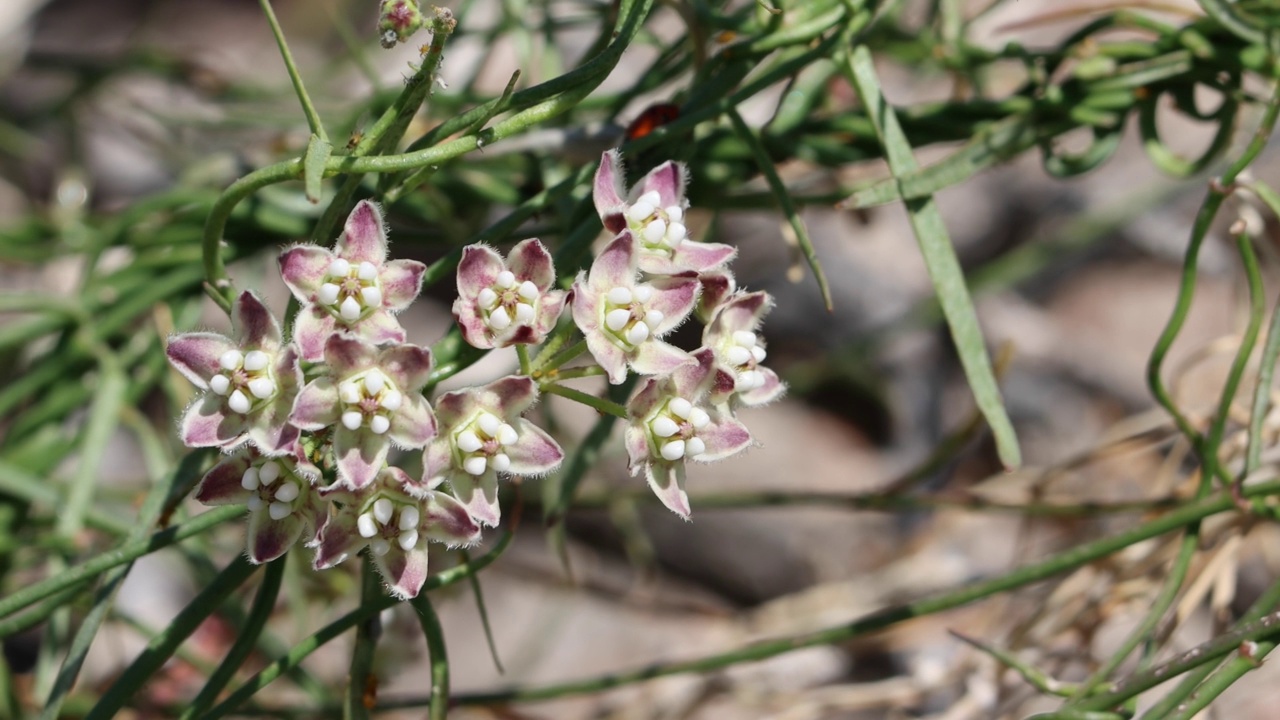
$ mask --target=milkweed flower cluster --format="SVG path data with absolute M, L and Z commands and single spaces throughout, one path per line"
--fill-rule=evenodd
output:
M 435 362 L 430 349 L 410 343 L 396 316 L 419 295 L 426 268 L 416 260 L 388 260 L 387 235 L 379 207 L 366 200 L 355 206 L 332 250 L 308 244 L 288 247 L 278 256 L 281 275 L 300 308 L 287 335 L 256 294 L 243 291 L 232 305 L 232 337 L 202 331 L 175 335 L 166 346 L 170 363 L 200 390 L 182 416 L 179 433 L 189 447 L 219 447 L 225 454 L 196 487 L 195 498 L 209 505 L 244 505 L 249 512 L 247 555 L 256 564 L 276 559 L 300 542 L 313 550 L 316 570 L 331 568 L 358 552 L 367 552 L 397 598 L 416 597 L 427 579 L 427 543 L 469 547 L 500 521 L 499 478 L 542 476 L 558 468 L 565 454 L 552 436 L 525 417 L 540 398 L 540 371 L 503 377 L 484 385 L 441 394 L 433 403 L 424 395 Z M 669 161 L 624 193 L 622 161 L 613 150 L 604 155 L 594 182 L 595 204 L 611 237 L 588 271 L 579 273 L 568 292 L 557 288 L 552 256 L 537 238 L 518 243 L 505 257 L 481 243 L 464 248 L 457 270 L 458 297 L 452 308 L 463 340 L 480 349 L 547 344 L 551 355 L 567 361 L 547 340 L 554 333 L 581 331 L 584 346 L 611 384 L 623 383 L 631 371 L 642 377 L 625 407 L 625 445 L 632 475 L 643 474 L 660 501 L 683 518 L 691 514 L 685 487 L 687 461 L 710 462 L 739 453 L 753 442 L 735 413 L 739 407 L 766 404 L 785 390 L 777 375 L 762 365 L 766 350 L 757 331 L 773 302 L 766 293 L 740 291 L 728 266 L 737 251 L 730 246 L 692 241 L 686 225 L 685 167 Z M 692 315 L 704 322 L 701 347 L 689 353 L 662 339 Z M 389 462 L 393 450 L 421 453 L 421 474 L 412 474 Z M 567 308 L 573 324 L 558 324 Z

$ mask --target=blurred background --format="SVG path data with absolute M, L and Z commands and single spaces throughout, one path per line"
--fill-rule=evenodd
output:
M 1189 451 L 1148 394 L 1145 363 L 1176 299 L 1183 254 L 1208 175 L 1179 180 L 1161 174 L 1129 131 L 1108 163 L 1076 178 L 1050 178 L 1032 151 L 937 196 L 966 273 L 1024 452 L 1025 467 L 1006 474 L 976 413 L 901 204 L 836 210 L 847 189 L 888 174 L 879 159 L 831 166 L 790 157 L 778 170 L 804 200 L 803 216 L 832 287 L 834 310 L 828 313 L 784 221 L 757 175 L 731 191 L 693 172 L 693 236 L 738 245 L 737 282 L 778 298 L 764 329 L 771 364 L 792 387 L 785 400 L 741 415 L 759 444 L 744 455 L 689 472 L 695 519 L 686 524 L 651 500 L 642 480 L 628 477 L 621 441 L 610 442 L 566 522 L 565 562 L 542 528 L 538 483 L 523 487 L 524 520 L 512 549 L 480 578 L 503 675 L 494 667 L 472 591 L 460 585 L 438 594 L 457 694 L 569 680 L 728 651 L 756 640 L 797 635 L 989 576 L 1133 525 L 1191 489 Z M 210 201 L 240 175 L 303 150 L 309 134 L 260 6 L 249 0 L 6 0 L 0 4 L 0 290 L 50 303 L 0 316 L 0 461 L 56 486 L 75 470 L 78 431 L 95 385 L 94 344 L 103 341 L 130 360 L 136 410 L 112 435 L 97 471 L 99 508 L 127 513 L 149 481 L 183 454 L 171 429 L 192 390 L 162 364 L 160 340 L 173 330 L 226 327 L 225 317 L 200 295 L 199 236 Z M 1061 680 L 1079 680 L 1109 655 L 1149 607 L 1177 540 L 1167 535 L 1061 577 L 846 643 L 810 648 L 705 674 L 677 675 L 593 695 L 505 707 L 458 708 L 458 718 L 1017 718 L 1058 706 L 949 630 L 1007 649 Z M 467 241 L 521 200 L 595 162 L 648 107 L 679 95 L 680 79 L 635 91 L 639 73 L 686 30 L 681 2 L 661 3 L 646 31 L 581 113 L 465 157 L 388 211 L 393 254 L 433 262 Z M 610 4 L 591 1 L 476 0 L 454 9 L 462 20 L 446 51 L 439 86 L 407 136 L 412 138 L 477 100 L 497 96 L 518 67 L 523 88 L 572 68 L 589 52 Z M 418 40 L 386 52 L 377 46 L 374 0 L 278 0 L 274 4 L 302 73 L 339 146 L 368 125 L 419 60 Z M 1189 320 L 1165 367 L 1179 403 L 1198 421 L 1212 412 L 1247 316 L 1247 286 L 1226 227 L 1240 217 L 1256 224 L 1264 267 L 1274 279 L 1276 227 L 1233 197 L 1206 239 Z M 109 682 L 244 542 L 239 525 L 141 559 L 91 650 L 78 688 L 85 698 Z M 1270 585 L 1280 565 L 1275 527 L 1231 516 L 1210 523 L 1169 633 L 1172 652 L 1202 642 Z M 240 208 L 228 228 L 233 277 L 282 313 L 288 295 L 274 272 L 274 248 L 306 237 L 319 212 L 293 183 L 265 189 Z M 1118 2 L 1000 2 L 966 28 L 972 44 L 1052 47 Z M 298 548 L 271 631 L 287 646 L 356 602 L 355 565 L 313 576 Z M 133 717 L 160 717 L 194 690 L 234 637 L 235 619 L 219 615 L 205 625 L 147 689 Z M 429 686 L 424 643 L 407 606 L 387 613 L 377 661 L 380 698 L 420 696 Z M 886 52 L 877 65 L 891 103 L 915 108 L 956 96 L 956 80 L 944 67 Z M 1266 664 L 1220 698 L 1209 718 L 1273 718 L 1275 668 Z M 452 278 L 445 278 L 402 317 L 412 343 L 433 344 L 451 327 Z M 42 634 L 38 627 L 3 641 L 16 697 L 33 693 Z M 28 537 L 56 521 L 56 507 L 13 499 L 1 518 L 8 538 Z M 0 571 L 9 590 L 43 575 L 50 544 L 9 548 Z M 1160 118 L 1168 145 L 1193 152 L 1208 145 L 1215 127 L 1172 113 Z M 334 688 L 344 685 L 350 638 L 317 652 L 306 668 Z M 594 416 L 558 398 L 546 402 L 566 448 L 587 432 Z M 502 241 L 538 235 L 553 245 L 565 231 L 568 198 Z M 283 679 L 257 697 L 268 716 L 312 701 Z M 447 383 L 451 388 L 510 372 L 515 358 L 498 352 Z M 787 87 L 779 84 L 740 108 L 753 127 L 771 119 Z M 1200 14 L 1192 0 L 1133 6 L 1178 25 Z M 856 101 L 839 79 L 823 87 L 822 113 L 836 118 Z M 895 17 L 904 32 L 930 21 L 932 2 L 906 2 Z M 1252 169 L 1263 180 L 1280 180 L 1280 165 L 1269 150 Z M 1241 146 L 1260 114 L 1246 105 L 1230 155 Z M 668 144 L 648 150 L 640 163 L 689 158 Z M 1017 88 L 1020 74 L 988 76 L 993 97 Z M 955 142 L 920 148 L 922 164 L 945 158 Z M 86 552 L 101 538 L 87 530 L 71 541 Z M 82 321 L 57 300 L 78 297 Z M 970 17 L 990 3 L 962 3 Z M 693 327 L 676 342 L 697 345 Z

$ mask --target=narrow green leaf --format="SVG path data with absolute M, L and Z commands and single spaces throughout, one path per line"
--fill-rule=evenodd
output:
M 322 193 L 322 181 L 324 176 L 326 165 L 332 153 L 332 145 L 314 134 L 310 138 L 304 158 L 303 169 L 305 196 L 313 204 L 319 203 Z
M 1020 466 L 1021 458 L 1016 434 L 1004 407 L 961 267 L 934 199 L 930 196 L 906 201 L 906 207 L 929 273 L 966 375 L 978 405 L 992 430 L 1001 461 L 1008 469 Z M 843 68 L 863 103 L 883 145 L 891 171 L 897 176 L 911 172 L 916 168 L 915 158 L 893 111 L 884 101 L 869 50 L 860 45 L 849 54 Z

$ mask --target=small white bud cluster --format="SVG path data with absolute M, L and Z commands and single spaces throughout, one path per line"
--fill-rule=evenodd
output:
M 738 371 L 734 389 L 738 392 L 746 392 L 762 386 L 766 382 L 764 374 L 757 369 L 758 364 L 764 361 L 766 352 L 755 333 L 741 330 L 733 333 L 723 352 L 724 359 Z
M 242 414 L 249 412 L 253 404 L 251 397 L 260 400 L 266 400 L 274 396 L 277 389 L 270 372 L 273 359 L 269 354 L 260 350 L 254 350 L 244 353 L 236 349 L 224 352 L 219 359 L 219 365 L 222 371 L 212 377 L 209 382 L 210 387 L 214 393 L 227 397 L 229 408 L 234 412 Z
M 486 323 L 494 331 L 503 332 L 514 324 L 521 325 L 528 325 L 534 322 L 536 315 L 536 306 L 541 294 L 535 283 L 529 280 L 518 283 L 514 273 L 508 270 L 503 270 L 498 275 L 492 287 L 483 288 L 479 293 L 477 299 Z
M 317 291 L 316 300 L 347 323 L 357 321 L 369 310 L 380 308 L 383 303 L 383 295 L 378 283 L 378 268 L 367 260 L 354 265 L 342 258 L 337 258 L 328 267 L 325 281 Z
M 705 442 L 696 435 L 697 431 L 705 428 L 712 422 L 709 414 L 703 409 L 694 405 L 687 399 L 677 397 L 670 400 L 664 409 L 656 414 L 648 423 L 650 432 L 654 439 L 654 445 L 663 459 L 672 462 L 685 458 L 692 458 L 702 454 L 706 449 Z
M 391 499 L 384 496 L 376 499 L 369 508 L 357 517 L 357 530 L 362 538 L 370 540 L 369 546 L 373 553 L 380 556 L 388 553 L 390 549 L 390 542 L 394 540 L 404 551 L 411 551 L 418 545 L 419 537 L 420 509 L 415 505 L 395 502 Z
M 660 207 L 661 200 L 657 191 L 650 191 L 643 195 L 629 207 L 626 214 L 631 226 L 647 249 L 671 253 L 687 238 L 688 231 L 683 222 L 684 210 L 679 204 L 664 208 Z
M 386 433 L 390 429 L 391 420 L 390 416 L 402 407 L 404 396 L 381 371 L 375 368 L 360 376 L 346 379 L 339 384 L 339 397 L 342 404 L 341 423 L 349 430 L 357 430 L 367 423 L 372 433 L 380 435 Z
M 454 435 L 454 444 L 463 469 L 468 475 L 481 476 L 489 469 L 499 472 L 506 472 L 510 466 L 510 458 L 502 449 L 518 442 L 518 434 L 512 425 L 504 422 L 497 416 L 488 412 L 481 412 L 473 422 L 463 425 L 461 430 Z
M 604 324 L 614 335 L 633 347 L 640 344 L 653 335 L 665 316 L 662 312 L 652 309 L 645 309 L 645 304 L 652 299 L 654 291 L 652 286 L 642 284 L 631 288 L 620 286 L 612 288 L 606 295 L 604 307 Z
M 294 509 L 293 503 L 302 495 L 302 486 L 292 474 L 283 472 L 280 462 L 269 460 L 258 466 L 250 466 L 242 476 L 241 485 L 245 490 L 258 493 L 249 497 L 247 504 L 250 511 L 255 512 L 266 506 L 272 520 L 281 520 L 293 513 Z M 276 486 L 277 479 L 282 481 Z

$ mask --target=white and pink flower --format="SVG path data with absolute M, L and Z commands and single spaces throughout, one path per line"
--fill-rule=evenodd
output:
M 285 283 L 302 306 L 294 326 L 293 335 L 304 361 L 317 362 L 323 359 L 326 340 L 335 333 L 347 333 L 375 344 L 405 342 L 406 335 L 395 314 L 405 309 L 419 294 L 426 268 L 422 263 L 411 260 L 387 260 L 387 238 L 380 210 L 376 204 L 366 200 L 359 203 L 346 220 L 345 228 L 332 251 L 312 245 L 299 245 L 286 249 L 279 257 L 281 273 Z
M 475 519 L 485 525 L 496 526 L 500 519 L 498 496 L 498 475 L 537 476 L 553 471 L 563 460 L 564 452 L 550 435 L 522 417 L 538 400 L 538 391 L 533 379 L 521 376 L 508 376 L 484 386 L 443 394 L 434 404 L 441 431 L 424 452 L 424 488 L 434 488 L 446 483 Z
M 495 250 L 481 244 L 466 246 L 457 270 L 458 297 L 453 304 L 453 314 L 468 345 L 484 349 L 542 342 L 554 328 L 565 305 L 567 293 L 554 288 L 555 273 L 551 255 L 537 238 L 523 240 L 512 249 L 506 262 Z
M 725 376 L 715 384 L 728 390 L 713 397 L 713 402 L 719 403 L 729 401 L 746 406 L 759 406 L 775 400 L 785 392 L 785 386 L 774 372 L 761 364 L 766 356 L 765 346 L 758 332 L 764 317 L 773 307 L 773 298 L 766 292 L 736 293 L 721 304 L 704 330 L 703 344 L 714 351 L 717 364 L 717 371 Z
M 179 334 L 170 338 L 166 350 L 169 363 L 203 392 L 185 411 L 180 430 L 182 440 L 188 447 L 219 447 L 228 452 L 249 441 L 265 455 L 283 455 L 291 453 L 299 435 L 298 429 L 287 422 L 291 406 L 303 379 L 295 349 L 282 344 L 280 326 L 254 293 L 246 291 L 237 297 L 232 309 L 233 339 L 215 333 L 201 332 Z
M 303 430 L 319 431 L 334 425 L 333 448 L 339 484 L 357 490 L 371 483 L 383 467 L 392 443 L 403 449 L 422 449 L 436 434 L 436 421 L 430 406 L 421 391 L 428 381 L 433 361 L 430 351 L 415 345 L 401 344 L 378 347 L 357 339 L 336 335 L 329 338 L 323 356 L 330 374 L 310 381 L 299 394 L 293 406 L 291 422 Z

